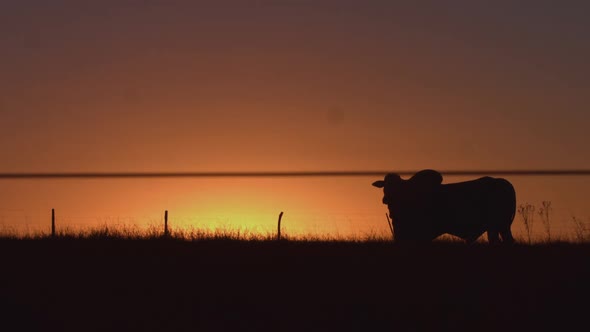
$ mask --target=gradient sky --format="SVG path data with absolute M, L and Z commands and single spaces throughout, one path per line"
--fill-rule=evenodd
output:
M 223 1 L 51 1 L 3 0 L 0 4 L 0 172 L 47 171 L 235 171 L 294 170 L 435 169 L 590 168 L 590 82 L 590 4 L 586 1 L 323 1 Z M 72 215 L 71 220 L 109 215 L 157 219 L 162 205 L 178 211 L 186 220 L 216 218 L 231 222 L 248 215 L 248 226 L 283 210 L 301 214 L 298 224 L 333 213 L 336 226 L 345 222 L 364 231 L 385 227 L 381 194 L 369 185 L 373 179 L 263 180 L 230 180 L 174 181 L 4 181 L 0 183 L 0 221 L 19 220 L 56 206 Z M 513 179 L 522 200 L 550 199 L 567 214 L 590 217 L 587 201 L 590 193 L 589 179 Z

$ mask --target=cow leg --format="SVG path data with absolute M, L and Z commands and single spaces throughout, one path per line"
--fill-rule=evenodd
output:
M 496 230 L 492 230 L 492 229 L 487 231 L 488 241 L 491 244 L 496 244 L 500 242 L 499 232 Z
M 511 232 L 510 227 L 507 228 L 499 232 L 502 238 L 503 243 L 510 244 L 514 243 L 514 239 Z

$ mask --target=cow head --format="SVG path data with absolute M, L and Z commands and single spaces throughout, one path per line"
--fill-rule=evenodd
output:
M 401 178 L 398 174 L 390 173 L 385 176 L 384 180 L 375 181 L 372 185 L 379 188 L 383 188 L 384 195 L 382 200 L 383 204 L 393 204 L 397 199 L 402 192 L 406 184 L 405 183 L 406 181 Z
M 442 176 L 439 172 L 432 170 L 422 170 L 413 175 L 409 180 L 402 179 L 398 174 L 392 173 L 387 174 L 383 180 L 375 181 L 372 185 L 379 188 L 383 188 L 384 192 L 383 203 L 388 205 L 392 204 L 396 205 L 396 202 L 403 200 L 409 196 L 414 196 L 418 194 L 431 191 L 434 188 L 442 183 Z
M 402 179 L 398 174 L 392 173 L 387 174 L 383 180 L 375 181 L 372 185 L 379 188 L 383 188 L 384 195 L 382 202 L 387 205 L 394 223 L 396 241 L 404 237 L 415 239 L 419 238 L 422 234 L 424 228 L 428 228 L 429 217 L 428 217 L 431 195 L 442 182 L 442 176 L 439 172 L 432 170 L 423 170 L 413 175 L 410 179 L 406 180 Z

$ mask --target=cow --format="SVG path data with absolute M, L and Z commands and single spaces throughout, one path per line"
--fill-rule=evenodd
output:
M 501 178 L 485 177 L 465 182 L 442 184 L 443 176 L 435 170 L 426 169 L 416 173 L 408 180 L 402 179 L 398 174 L 392 173 L 387 174 L 383 180 L 376 181 L 371 185 L 384 189 L 383 204 L 387 205 L 391 216 L 394 230 L 394 241 L 404 243 L 429 242 L 443 234 L 450 234 L 458 237 L 469 243 L 473 243 L 486 231 L 489 243 L 513 243 L 514 239 L 510 228 L 516 212 L 516 194 L 513 185 L 505 179 Z

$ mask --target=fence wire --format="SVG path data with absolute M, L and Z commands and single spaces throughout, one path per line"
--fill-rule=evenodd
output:
M 418 171 L 398 170 L 380 170 L 364 171 L 280 171 L 258 172 L 41 172 L 19 173 L 0 173 L 0 179 L 80 179 L 109 178 L 113 179 L 120 178 L 211 178 L 242 177 L 246 178 L 253 177 L 358 177 L 381 176 L 390 173 L 394 173 L 404 176 L 411 176 Z M 590 176 L 590 169 L 557 169 L 535 170 L 528 169 L 496 170 L 443 170 L 438 172 L 446 176 L 472 176 L 476 175 L 501 176 Z
M 120 179 L 181 178 L 268 178 L 343 177 L 381 177 L 389 173 L 396 173 L 402 176 L 410 176 L 418 172 L 411 170 L 355 170 L 351 171 L 282 171 L 260 172 L 38 172 L 0 173 L 0 180 L 90 179 Z M 49 227 L 49 215 L 38 211 L 26 211 L 22 209 L 0 208 L 0 233 L 8 231 L 46 231 Z M 446 170 L 438 171 L 444 176 L 513 176 L 517 177 L 544 176 L 548 177 L 559 176 L 590 176 L 590 169 L 512 169 L 498 170 L 491 169 L 481 170 Z M 125 226 L 137 224 L 145 225 L 145 221 L 138 217 L 89 216 L 71 215 L 59 216 L 58 221 L 60 227 L 79 229 L 88 227 L 113 226 Z M 386 218 L 380 213 L 358 212 L 356 213 L 347 213 L 346 216 L 327 214 L 321 217 L 317 216 L 299 216 L 289 215 L 290 219 L 312 220 L 316 218 L 333 220 L 335 225 L 369 220 L 380 220 Z M 577 226 L 572 221 L 564 219 L 553 225 L 553 231 L 564 234 L 571 234 L 575 231 L 580 233 L 580 225 L 584 227 L 583 231 L 587 233 L 590 229 L 590 225 L 584 217 Z M 198 227 L 202 223 L 210 224 L 206 219 L 197 217 L 193 222 L 183 222 L 176 218 L 173 225 L 192 224 Z M 160 224 L 160 217 L 154 217 L 149 220 L 154 224 Z M 520 224 L 516 223 L 517 228 L 522 228 Z M 537 228 L 542 227 L 539 220 Z

